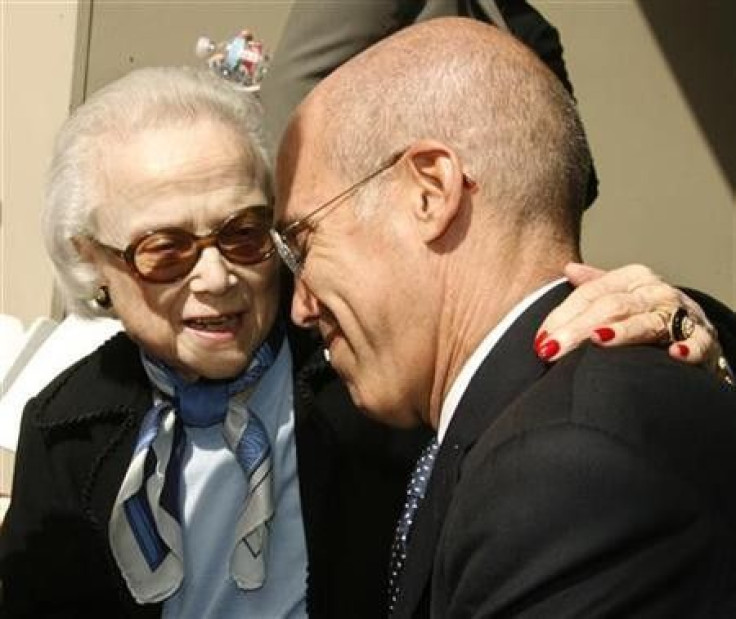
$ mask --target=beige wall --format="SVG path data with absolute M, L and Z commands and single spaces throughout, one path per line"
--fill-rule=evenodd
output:
M 0 224 L 0 312 L 19 316 L 27 325 L 36 316 L 50 312 L 52 293 L 50 267 L 45 255 L 39 233 L 39 215 L 44 175 L 54 134 L 68 113 L 72 92 L 77 11 L 77 1 L 51 0 L 41 3 L 30 0 L 12 0 L 1 4 L 0 33 L 2 42 L 0 124 L 2 135 L 0 146 L 0 198 L 2 205 Z
M 736 307 L 736 221 L 733 186 L 723 168 L 723 153 L 713 151 L 713 122 L 708 136 L 682 89 L 681 77 L 661 48 L 642 7 L 657 0 L 536 0 L 535 5 L 559 27 L 566 47 L 566 57 L 592 143 L 601 182 L 601 198 L 586 218 L 584 249 L 588 260 L 606 267 L 637 260 L 651 265 L 675 282 L 698 286 Z M 43 174 L 54 133 L 73 101 L 135 67 L 154 64 L 194 64 L 193 44 L 201 33 L 220 41 L 244 26 L 254 29 L 274 49 L 290 2 L 93 2 L 14 0 L 3 5 L 2 40 L 2 219 L 0 223 L 0 311 L 17 315 L 26 322 L 51 311 L 51 276 L 37 232 Z M 693 19 L 675 27 L 687 33 L 687 44 L 702 50 L 705 68 L 725 55 L 702 47 L 707 37 L 696 14 L 700 3 L 693 0 L 667 0 L 668 6 Z M 710 18 L 732 24 L 733 0 L 707 0 Z M 726 77 L 705 84 L 716 100 L 731 95 Z M 725 58 L 736 58 L 736 41 L 729 37 Z M 32 41 L 44 41 L 42 52 L 28 52 Z M 736 149 L 735 135 L 728 142 Z M 736 109 L 736 101 L 725 109 Z
M 228 39 L 243 28 L 249 28 L 273 50 L 279 38 L 291 3 L 287 0 L 264 2 L 202 0 L 191 2 L 164 1 L 135 3 L 97 1 L 95 1 L 89 37 L 90 42 L 87 87 L 88 93 L 138 67 L 156 65 L 196 65 L 202 63 L 193 52 L 198 37 L 204 35 L 218 42 Z
M 671 281 L 700 288 L 736 307 L 736 213 L 733 187 L 723 166 L 736 154 L 736 135 L 731 135 L 728 153 L 716 153 L 683 92 L 681 67 L 671 64 L 658 44 L 655 29 L 662 24 L 648 22 L 647 14 L 656 16 L 658 6 L 665 3 L 670 12 L 681 19 L 669 22 L 667 35 L 682 33 L 682 44 L 707 51 L 709 37 L 698 2 L 671 0 L 665 2 L 624 0 L 556 1 L 537 0 L 534 4 L 559 28 L 566 51 L 566 59 L 589 135 L 601 181 L 601 196 L 584 221 L 584 257 L 589 261 L 609 268 L 625 261 L 640 261 L 652 266 Z M 714 110 L 722 116 L 708 119 L 715 132 L 733 129 L 736 75 L 736 41 L 730 33 L 723 39 L 728 48 L 712 45 L 713 54 L 702 53 L 701 74 L 722 66 L 729 71 L 710 80 L 702 79 L 694 88 L 713 88 L 713 99 L 732 101 Z M 732 0 L 705 0 L 711 19 L 731 25 L 736 24 Z

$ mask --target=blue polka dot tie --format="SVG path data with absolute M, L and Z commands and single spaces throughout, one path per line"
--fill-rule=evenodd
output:
M 412 474 L 407 488 L 406 499 L 402 513 L 397 525 L 391 553 L 389 580 L 389 614 L 392 614 L 399 594 L 399 579 L 405 563 L 410 532 L 418 508 L 425 495 L 427 486 L 439 446 L 436 436 L 425 448 L 419 458 Z

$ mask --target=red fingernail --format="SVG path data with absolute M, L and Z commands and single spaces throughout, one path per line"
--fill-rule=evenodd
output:
M 538 356 L 544 360 L 548 360 L 554 356 L 559 352 L 560 348 L 560 344 L 555 340 L 549 340 L 539 347 L 537 352 Z
M 547 330 L 543 330 L 537 335 L 535 339 L 534 346 L 535 351 L 539 352 L 540 347 L 545 339 L 547 338 L 548 334 Z
M 677 345 L 677 349 L 679 356 L 683 357 L 687 357 L 690 353 L 689 348 L 688 346 L 684 344 L 678 343 Z
M 611 340 L 615 337 L 615 331 L 608 327 L 601 327 L 594 330 L 601 342 L 607 342 Z

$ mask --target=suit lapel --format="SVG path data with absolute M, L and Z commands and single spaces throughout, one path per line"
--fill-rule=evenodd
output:
M 476 372 L 460 402 L 438 453 L 426 495 L 415 518 L 406 560 L 399 587 L 400 594 L 392 619 L 428 616 L 431 578 L 435 551 L 449 504 L 461 474 L 464 458 L 477 439 L 515 398 L 544 373 L 547 367 L 536 355 L 533 349 L 534 335 L 545 316 L 570 293 L 571 287 L 566 284 L 553 288 L 523 313 L 502 337 Z

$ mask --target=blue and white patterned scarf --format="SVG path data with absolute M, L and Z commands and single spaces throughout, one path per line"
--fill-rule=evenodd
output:
M 112 510 L 109 528 L 109 540 L 113 554 L 133 596 L 140 603 L 152 603 L 167 599 L 179 589 L 183 576 L 183 554 L 180 491 L 182 463 L 186 442 L 184 426 L 206 427 L 222 422 L 225 441 L 243 469 L 248 481 L 248 491 L 234 537 L 234 547 L 230 562 L 231 575 L 241 589 L 256 589 L 262 586 L 266 577 L 265 554 L 268 537 L 268 527 L 273 516 L 271 460 L 269 440 L 262 422 L 245 404 L 258 381 L 274 363 L 284 338 L 284 326 L 277 322 L 266 340 L 255 353 L 249 367 L 232 380 L 199 380 L 189 384 L 167 365 L 141 351 L 144 367 L 155 389 L 154 405 L 144 416 L 133 456 Z

